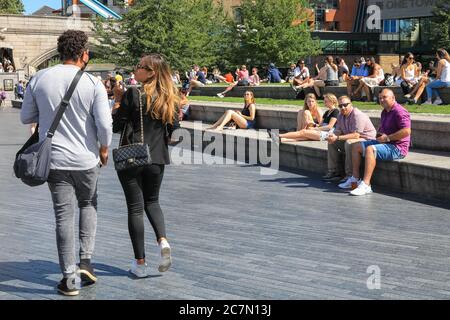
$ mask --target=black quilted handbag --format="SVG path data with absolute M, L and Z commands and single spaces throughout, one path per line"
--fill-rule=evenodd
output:
M 122 142 L 126 131 L 126 125 L 122 131 L 121 137 L 118 148 L 113 150 L 113 158 L 116 171 L 120 171 L 139 167 L 151 164 L 152 162 L 149 148 L 148 144 L 144 143 L 143 116 L 141 93 L 139 92 L 139 107 L 140 111 L 141 131 L 141 142 L 122 146 Z

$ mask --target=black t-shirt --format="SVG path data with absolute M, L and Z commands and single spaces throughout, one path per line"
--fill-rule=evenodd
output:
M 331 110 L 328 109 L 323 115 L 323 125 L 326 125 L 330 123 L 332 117 L 337 119 L 339 114 L 339 110 L 336 108 L 335 108 Z

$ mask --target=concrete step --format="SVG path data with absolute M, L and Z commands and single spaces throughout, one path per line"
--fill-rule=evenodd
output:
M 288 99 L 296 99 L 296 94 L 290 86 L 265 86 L 251 87 L 235 87 L 226 95 L 229 97 L 243 97 L 245 91 L 250 90 L 253 92 L 256 98 Z M 215 96 L 217 93 L 225 91 L 226 86 L 221 86 L 208 85 L 204 87 L 193 89 L 191 95 L 206 96 Z M 397 86 L 387 87 L 380 86 L 374 88 L 374 93 L 376 97 L 382 89 L 387 88 L 392 89 L 398 102 L 401 103 L 406 103 L 401 87 Z M 322 93 L 332 93 L 338 96 L 347 95 L 346 86 L 331 86 L 322 88 Z M 444 104 L 450 104 L 450 88 L 439 89 Z M 308 88 L 305 93 L 314 92 L 312 88 Z
M 433 115 L 411 114 L 412 124 L 412 147 L 419 149 L 450 152 L 450 116 L 446 115 Z M 268 128 L 288 131 L 295 130 L 297 123 L 297 113 L 300 107 L 277 105 L 257 105 L 257 128 L 266 129 Z M 191 119 L 207 122 L 215 122 L 227 109 L 238 110 L 242 109 L 243 104 L 216 102 L 191 102 Z M 375 127 L 378 128 L 380 122 L 381 106 L 379 111 L 367 111 Z
M 294 170 L 303 170 L 325 174 L 327 170 L 327 142 L 311 141 L 288 143 L 282 143 L 278 147 L 270 141 L 266 130 L 225 130 L 221 132 L 213 131 L 204 131 L 210 124 L 188 121 L 182 121 L 182 128 L 187 129 L 191 136 L 191 141 L 181 146 L 185 148 L 190 148 L 200 143 L 203 151 L 211 142 L 211 137 L 215 137 L 215 143 L 221 145 L 218 139 L 222 138 L 222 153 L 216 153 L 217 156 L 237 159 L 252 164 L 261 164 L 268 165 L 267 158 L 262 159 L 260 155 L 271 155 L 271 158 L 276 160 L 273 153 L 279 151 L 279 167 Z M 450 152 L 443 152 L 416 150 L 409 153 L 405 159 L 394 161 L 378 162 L 372 181 L 375 187 L 375 193 L 378 188 L 416 195 L 422 198 L 438 199 L 450 202 Z M 262 152 L 260 148 L 267 148 L 268 152 Z M 246 154 L 238 154 L 238 149 Z

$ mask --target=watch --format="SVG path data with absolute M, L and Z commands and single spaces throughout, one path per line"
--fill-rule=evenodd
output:
M 386 135 L 386 141 L 389 142 L 391 141 L 388 135 Z

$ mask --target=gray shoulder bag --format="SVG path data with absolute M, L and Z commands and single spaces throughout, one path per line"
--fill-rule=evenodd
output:
M 52 145 L 52 139 L 56 130 L 65 111 L 76 87 L 84 72 L 83 69 L 77 72 L 60 104 L 57 112 L 50 128 L 47 133 L 46 137 L 43 141 L 39 142 L 38 126 L 34 133 L 17 153 L 15 158 L 14 167 L 14 172 L 17 178 L 21 179 L 26 184 L 30 186 L 36 186 L 44 184 L 47 181 L 50 169 Z

